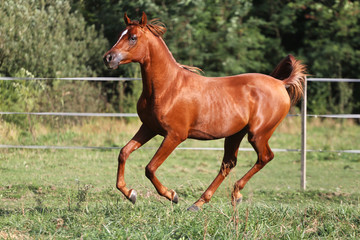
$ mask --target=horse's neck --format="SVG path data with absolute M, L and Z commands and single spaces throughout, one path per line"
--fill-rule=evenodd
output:
M 155 40 L 149 43 L 148 55 L 145 59 L 143 63 L 141 63 L 141 68 L 143 83 L 143 92 L 149 97 L 155 94 L 160 94 L 168 89 L 174 83 L 175 79 L 179 72 L 183 70 L 173 57 L 171 53 L 162 39 L 154 37 Z

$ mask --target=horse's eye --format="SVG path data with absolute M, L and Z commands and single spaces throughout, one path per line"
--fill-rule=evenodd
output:
M 137 36 L 135 35 L 131 35 L 129 38 L 130 43 L 133 44 L 137 41 Z

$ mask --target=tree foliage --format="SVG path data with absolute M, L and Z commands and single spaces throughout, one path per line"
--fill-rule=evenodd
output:
M 345 78 L 360 78 L 360 28 L 360 5 L 359 1 L 338 0 L 326 1 L 303 0 L 289 1 L 279 1 L 262 0 L 258 1 L 253 10 L 259 10 L 258 17 L 267 20 L 267 27 L 262 31 L 268 36 L 274 36 L 280 39 L 281 45 L 287 52 L 292 52 L 297 56 L 301 57 L 308 66 L 309 72 L 312 77 Z M 348 113 L 360 111 L 360 86 L 353 83 L 325 83 L 315 82 L 309 84 L 309 110 L 313 113 Z
M 70 2 L 65 0 L 53 1 L 16 0 L 12 1 L 1 1 L 0 16 L 0 74 L 5 76 L 26 77 L 62 77 L 95 76 L 102 73 L 104 67 L 100 63 L 102 59 L 100 54 L 107 48 L 107 41 L 93 26 L 89 26 L 81 14 L 71 9 Z M 1 81 L 0 98 L 0 106 L 2 111 L 13 111 L 26 112 L 52 109 L 55 112 L 61 105 L 61 101 L 56 101 L 56 92 L 61 92 L 69 83 L 54 81 L 46 83 L 39 81 Z M 79 86 L 74 83 L 70 86 L 79 93 L 74 94 L 73 100 L 80 99 L 78 94 L 87 95 L 81 92 Z M 6 116 L 18 123 L 24 116 Z M 49 93 L 46 98 L 42 98 L 45 89 Z
M 0 13 L 1 17 L 0 31 L 1 41 L 0 70 L 2 74 L 13 76 L 19 69 L 23 68 L 30 72 L 37 77 L 43 77 L 94 76 L 101 72 L 103 67 L 99 65 L 97 59 L 102 59 L 99 55 L 106 47 L 107 41 L 99 34 L 95 30 L 94 26 L 88 26 L 81 14 L 75 12 L 71 12 L 71 7 L 69 1 L 46 1 L 24 0 L 16 0 L 12 1 L 1 1 Z

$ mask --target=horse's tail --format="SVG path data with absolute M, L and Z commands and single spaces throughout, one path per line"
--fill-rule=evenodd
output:
M 299 101 L 303 95 L 303 87 L 307 75 L 306 72 L 306 66 L 301 63 L 301 61 L 295 59 L 292 55 L 289 55 L 283 59 L 277 66 L 270 75 L 275 78 L 282 80 L 285 86 L 290 97 L 291 103 L 293 105 Z

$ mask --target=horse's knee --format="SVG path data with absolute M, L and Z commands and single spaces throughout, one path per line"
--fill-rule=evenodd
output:
M 261 162 L 265 165 L 269 162 L 274 158 L 274 155 L 272 151 L 270 150 L 269 150 L 264 154 L 263 155 L 261 159 Z
M 254 167 L 259 170 L 261 169 L 274 158 L 274 155 L 272 151 L 269 151 L 269 152 L 259 155 L 258 160 Z
M 125 148 L 125 147 L 121 149 L 118 157 L 118 162 L 121 163 L 126 161 L 130 154 Z
M 153 169 L 151 165 L 147 165 L 145 168 L 145 174 L 148 179 L 150 179 L 154 177 L 155 173 L 155 169 L 154 168 Z

